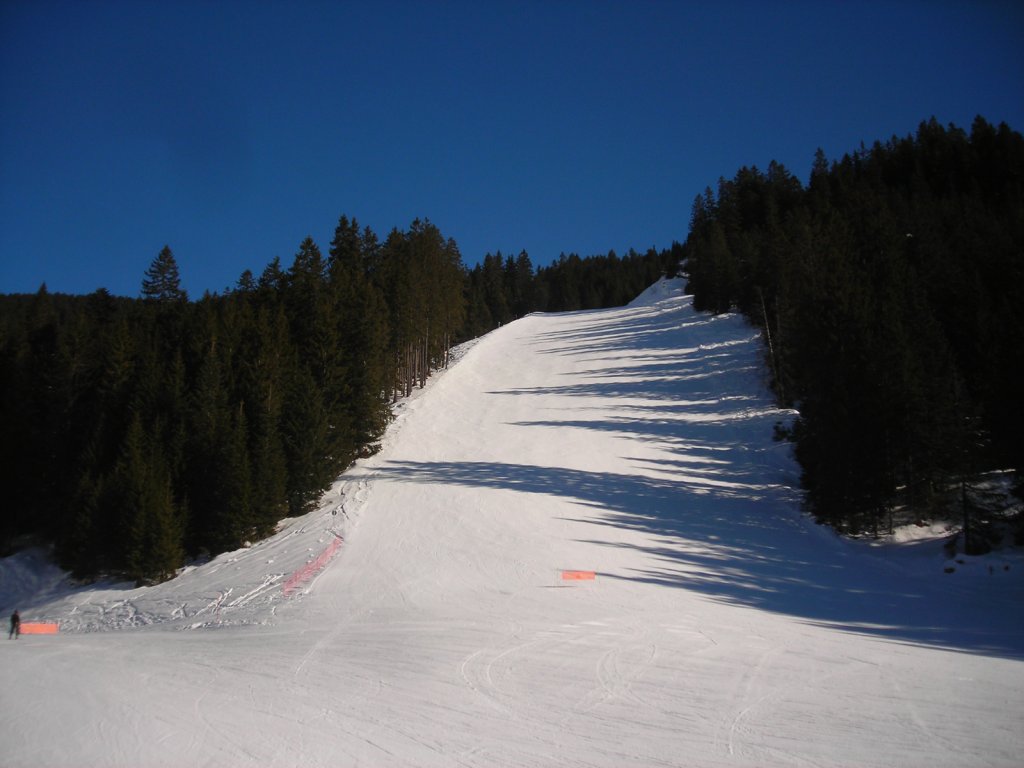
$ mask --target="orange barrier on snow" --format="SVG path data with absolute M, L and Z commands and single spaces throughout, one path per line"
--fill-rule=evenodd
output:
M 20 625 L 20 634 L 57 634 L 59 625 L 55 622 L 22 622 Z
M 566 570 L 561 570 L 561 576 L 562 580 L 592 580 L 596 579 L 596 575 L 594 571 Z

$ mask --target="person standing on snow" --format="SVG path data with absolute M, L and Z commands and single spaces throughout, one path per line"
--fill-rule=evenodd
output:
M 21 621 L 19 612 L 16 609 L 10 617 L 10 626 L 9 639 L 20 637 L 20 625 Z

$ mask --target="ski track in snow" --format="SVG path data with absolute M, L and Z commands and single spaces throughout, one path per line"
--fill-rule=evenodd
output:
M 1012 766 L 1024 753 L 1020 714 L 1024 709 L 1024 560 L 1014 551 L 962 562 L 948 575 L 938 539 L 883 546 L 841 540 L 800 514 L 796 469 L 785 445 L 772 442 L 772 424 L 791 418 L 766 393 L 759 338 L 739 317 L 698 315 L 676 281 L 663 281 L 623 309 L 528 316 L 458 350 L 457 362 L 399 405 L 377 455 L 361 460 L 330 488 L 317 511 L 283 523 L 275 537 L 191 567 L 170 583 L 141 589 L 110 583 L 77 587 L 32 551 L 0 561 L 0 604 L 26 618 L 61 621 L 60 635 L 8 641 L 0 671 L 0 740 L 9 766 Z M 562 581 L 561 570 L 594 571 L 593 581 Z

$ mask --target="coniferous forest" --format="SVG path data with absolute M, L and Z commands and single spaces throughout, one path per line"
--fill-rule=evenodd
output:
M 257 276 L 247 270 L 232 289 L 189 300 L 169 246 L 160 251 L 142 277 L 140 298 L 115 297 L 102 289 L 83 297 L 48 293 L 0 297 L 0 447 L 6 504 L 0 521 L 0 551 L 27 539 L 53 543 L 58 561 L 81 577 L 115 573 L 146 584 L 168 578 L 187 560 L 233 549 L 271 533 L 280 519 L 309 511 L 334 478 L 359 456 L 372 453 L 390 417 L 390 405 L 447 363 L 451 346 L 529 313 L 620 306 L 682 264 L 698 309 L 741 312 L 763 330 L 771 381 L 780 402 L 800 410 L 794 424 L 778 432 L 794 443 L 810 510 L 822 521 L 848 532 L 879 532 L 892 524 L 894 512 L 922 518 L 960 515 L 968 548 L 978 552 L 988 546 L 990 515 L 980 491 L 992 470 L 1024 470 L 1024 402 L 1018 375 L 1024 366 L 1024 145 L 1020 133 L 977 119 L 970 131 L 923 122 L 915 135 L 865 147 L 830 164 L 819 149 L 807 187 L 778 163 L 741 170 L 694 201 L 688 239 L 665 250 L 585 257 L 571 254 L 536 269 L 527 255 L 490 254 L 467 270 L 455 241 L 424 220 L 383 239 L 342 215 L 326 254 L 310 237 L 301 242 L 290 266 L 275 259 Z
M 806 188 L 781 165 L 771 163 L 766 173 L 747 167 L 695 199 L 685 253 L 690 285 L 697 307 L 721 313 L 735 307 L 763 329 L 774 389 L 781 403 L 798 407 L 799 417 L 787 435 L 794 443 L 809 507 L 820 520 L 849 532 L 876 532 L 890 528 L 895 511 L 905 520 L 951 516 L 962 521 L 963 545 L 969 553 L 984 551 L 996 535 L 992 511 L 1007 507 L 1005 499 L 985 500 L 991 471 L 1015 469 L 1020 497 L 1024 451 L 1024 138 L 1004 124 L 994 127 L 979 116 L 969 132 L 928 120 L 913 135 L 872 144 L 829 164 L 819 149 Z M 1017 539 L 1024 532 L 1017 514 Z
M 488 255 L 481 266 L 467 271 L 456 244 L 428 221 L 414 221 L 408 231 L 393 230 L 382 243 L 373 232 L 342 215 L 326 255 L 310 237 L 301 242 L 290 266 L 275 258 L 258 277 L 246 271 L 231 290 L 189 301 L 170 247 L 163 248 L 142 277 L 140 299 L 120 298 L 101 289 L 87 296 L 51 295 L 44 286 L 33 296 L 0 296 L 0 422 L 5 425 L 0 460 L 5 497 L 0 543 L 3 553 L 25 539 L 53 543 L 57 560 L 80 578 L 112 573 L 144 584 L 168 579 L 189 558 L 213 555 L 269 535 L 280 519 L 308 512 L 330 484 L 357 456 L 371 454 L 389 420 L 391 402 L 424 384 L 431 371 L 446 365 L 451 347 L 531 311 L 593 308 L 625 303 L 679 261 L 679 251 L 592 257 L 564 256 L 552 266 L 535 270 L 525 252 L 515 259 Z

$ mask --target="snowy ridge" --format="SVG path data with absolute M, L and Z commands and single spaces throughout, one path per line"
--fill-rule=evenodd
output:
M 190 568 L 172 582 L 143 590 L 111 584 L 74 588 L 29 552 L 0 563 L 0 603 L 29 617 L 60 620 L 61 635 L 7 642 L 0 676 L 5 765 L 504 766 L 1017 765 L 1024 746 L 1018 719 L 1024 708 L 1024 564 L 1015 552 L 961 563 L 948 575 L 939 535 L 882 545 L 841 540 L 800 513 L 797 469 L 785 444 L 772 442 L 772 424 L 790 417 L 766 392 L 759 335 L 738 316 L 699 315 L 677 280 L 659 282 L 625 309 L 525 316 L 460 350 L 460 359 L 399 407 L 377 455 L 359 461 L 333 485 L 316 511 L 287 523 L 268 540 Z M 563 570 L 594 571 L 594 580 L 564 581 Z
M 628 307 L 633 308 L 651 306 L 663 301 L 670 300 L 679 295 L 681 287 L 681 278 L 662 278 L 650 286 L 638 295 L 633 301 L 629 303 Z

